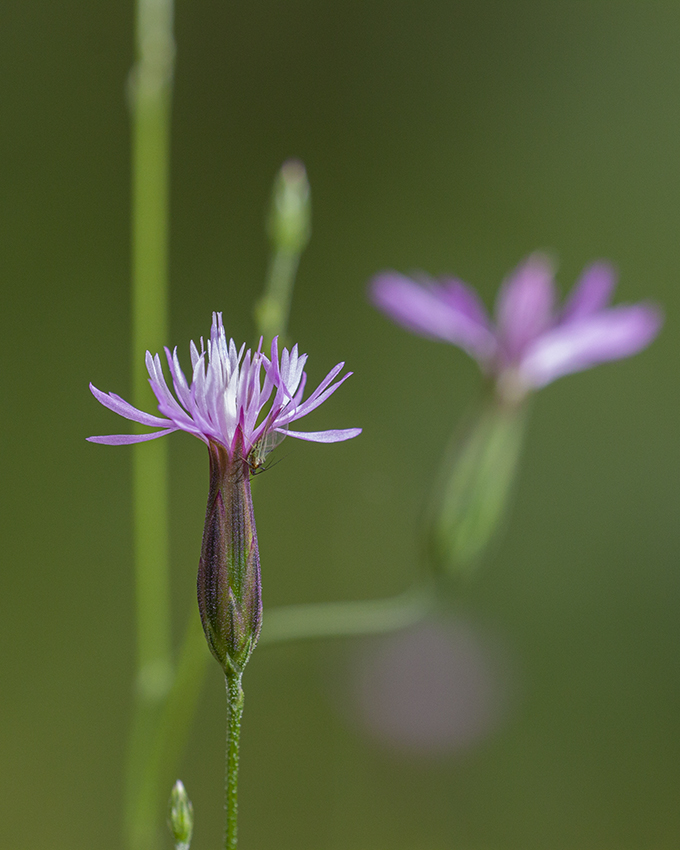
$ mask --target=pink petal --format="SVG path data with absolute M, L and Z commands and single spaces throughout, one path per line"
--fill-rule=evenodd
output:
M 427 337 L 441 340 L 457 345 L 478 361 L 486 362 L 493 355 L 496 345 L 493 334 L 487 326 L 471 316 L 470 305 L 457 295 L 452 296 L 451 288 L 434 284 L 421 285 L 396 272 L 385 272 L 374 278 L 369 291 L 374 304 L 396 322 L 411 331 Z
M 441 282 L 440 290 L 442 298 L 452 307 L 465 315 L 471 320 L 484 327 L 490 328 L 490 322 L 486 308 L 476 291 L 470 286 L 455 278 L 443 278 Z
M 496 307 L 497 328 L 505 359 L 509 361 L 515 361 L 520 358 L 527 347 L 553 324 L 553 314 L 555 298 L 555 288 L 553 280 L 553 265 L 546 256 L 537 253 L 532 255 L 517 268 L 504 282 L 497 298 Z
M 561 312 L 560 323 L 570 322 L 590 315 L 607 307 L 609 303 L 617 281 L 616 272 L 612 265 L 605 262 L 597 262 L 586 267 L 567 299 Z
M 630 306 L 620 306 L 561 325 L 546 333 L 531 346 L 520 363 L 520 371 L 524 379 L 535 388 L 541 387 L 566 374 L 583 370 L 607 361 L 619 359 L 635 354 L 649 345 L 659 332 L 663 319 L 661 312 L 655 305 L 637 304 Z
M 95 436 L 86 438 L 89 442 L 108 445 L 125 445 L 143 442 L 167 435 L 179 429 L 175 428 L 169 428 L 151 434 L 141 435 L 121 435 Z
M 168 419 L 158 417 L 139 410 L 114 393 L 107 394 L 97 389 L 91 382 L 89 386 L 92 393 L 99 402 L 106 407 L 116 413 L 128 419 L 151 427 L 164 426 L 171 424 Z
M 312 432 L 301 432 L 284 429 L 276 429 L 285 436 L 288 436 L 310 441 L 325 443 L 337 442 L 347 440 L 356 437 L 362 432 L 362 428 L 352 428 L 348 429 L 332 430 Z

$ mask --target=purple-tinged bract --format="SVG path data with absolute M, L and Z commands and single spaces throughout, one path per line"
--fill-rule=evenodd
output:
M 538 253 L 530 256 L 504 282 L 497 297 L 494 324 L 474 289 L 456 279 L 417 282 L 396 272 L 382 272 L 372 281 L 370 292 L 374 304 L 396 322 L 415 333 L 457 345 L 474 358 L 485 373 L 494 378 L 500 395 L 510 401 L 519 401 L 530 391 L 541 387 L 564 375 L 634 354 L 646 347 L 658 334 L 663 320 L 659 308 L 648 303 L 610 307 L 609 302 L 616 282 L 613 267 L 600 261 L 587 267 L 561 309 L 556 306 L 557 301 L 553 267 L 548 258 Z
M 342 441 L 357 436 L 362 430 L 358 428 L 312 432 L 291 431 L 289 425 L 320 406 L 352 373 L 339 376 L 345 363 L 337 363 L 307 399 L 303 401 L 306 378 L 304 370 L 307 354 L 300 355 L 296 344 L 290 352 L 284 348 L 279 359 L 277 339 L 272 342 L 270 358 L 258 348 L 254 353 L 243 346 L 238 350 L 232 339 L 227 343 L 221 313 L 214 313 L 207 349 L 201 338 L 201 349 L 191 342 L 192 379 L 188 382 L 180 365 L 176 350 L 165 349 L 174 393 L 168 387 L 159 356 L 147 352 L 146 361 L 151 386 L 158 401 L 159 416 L 140 411 L 113 393 L 105 394 L 90 384 L 91 393 L 105 406 L 127 419 L 162 430 L 143 435 L 117 435 L 90 437 L 89 441 L 111 445 L 129 444 L 154 439 L 178 430 L 186 431 L 208 444 L 215 443 L 223 447 L 233 460 L 236 452 L 246 460 L 254 451 L 260 458 L 267 448 L 286 436 L 326 443 Z

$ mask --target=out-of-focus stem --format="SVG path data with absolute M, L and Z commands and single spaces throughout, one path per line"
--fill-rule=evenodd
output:
M 284 336 L 287 327 L 292 297 L 293 286 L 299 264 L 300 254 L 283 250 L 274 250 L 271 257 L 267 276 L 266 293 L 257 305 L 256 319 L 259 335 L 263 336 L 267 346 L 276 335 Z
M 383 633 L 406 627 L 422 620 L 432 609 L 436 602 L 434 588 L 428 584 L 424 584 L 397 596 L 374 600 L 293 605 L 280 607 L 265 611 L 259 645 L 307 639 L 356 636 Z
M 311 232 L 311 213 L 310 190 L 304 165 L 295 159 L 283 163 L 274 183 L 271 205 L 267 222 L 267 229 L 272 249 L 264 293 L 255 306 L 255 318 L 258 334 L 264 337 L 266 346 L 277 334 L 284 338 L 287 328 L 294 285 L 301 254 L 309 241 Z
M 201 692 L 209 655 L 200 619 L 196 611 L 192 610 L 180 653 L 171 687 L 159 712 L 154 713 L 152 726 L 148 731 L 148 737 L 142 748 L 143 759 L 139 764 L 140 773 L 135 784 L 137 796 L 130 810 L 130 845 L 136 848 L 157 846 L 158 825 L 168 787 L 169 777 L 176 775 L 179 763 L 184 750 Z
M 174 59 L 173 0 L 136 0 L 136 62 L 130 77 L 130 98 L 132 121 L 132 330 L 133 404 L 144 409 L 148 407 L 150 395 L 144 362 L 145 350 L 159 351 L 167 341 L 168 313 L 168 250 L 170 113 Z M 143 802 L 148 795 L 150 749 L 158 714 L 172 682 L 171 634 L 169 592 L 167 443 L 161 440 L 134 446 L 133 469 L 134 538 L 137 624 L 137 660 L 135 713 L 130 741 L 126 794 L 126 826 L 128 846 L 133 850 L 150 850 L 157 845 L 158 811 L 148 812 Z

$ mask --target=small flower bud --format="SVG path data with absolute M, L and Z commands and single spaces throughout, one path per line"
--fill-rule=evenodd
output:
M 172 790 L 169 804 L 168 825 L 174 840 L 176 850 L 189 850 L 191 842 L 193 827 L 193 807 L 181 780 L 177 780 Z
M 275 250 L 281 250 L 293 254 L 300 254 L 309 242 L 311 231 L 311 213 L 310 190 L 304 165 L 299 160 L 288 160 L 281 168 L 275 180 L 270 210 L 267 223 L 267 231 Z
M 255 646 L 261 629 L 262 613 L 259 554 L 250 484 L 250 468 L 239 447 L 231 456 L 223 446 L 211 441 L 209 445 L 210 465 L 210 486 L 197 583 L 199 611 L 209 648 L 227 675 L 241 673 Z

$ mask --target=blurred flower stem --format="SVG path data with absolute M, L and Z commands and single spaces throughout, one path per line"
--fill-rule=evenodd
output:
M 168 249 L 170 118 L 174 59 L 173 0 L 137 0 L 135 24 L 136 62 L 129 79 L 129 93 L 132 122 L 132 332 L 133 404 L 147 405 L 150 393 L 144 362 L 146 348 L 159 349 L 168 341 Z M 172 681 L 168 538 L 168 497 L 167 446 L 162 440 L 150 446 L 135 445 L 133 463 L 134 547 L 136 597 L 137 649 L 134 719 L 129 746 L 125 802 L 126 841 L 131 850 L 151 850 L 158 845 L 158 815 L 154 801 L 149 811 L 149 770 L 159 715 Z
M 140 774 L 135 780 L 135 787 L 138 795 L 129 811 L 133 818 L 128 824 L 135 829 L 130 831 L 130 845 L 136 850 L 142 846 L 152 848 L 158 846 L 159 821 L 170 778 L 175 775 L 184 750 L 200 697 L 209 656 L 200 619 L 193 610 L 184 637 L 171 687 L 159 713 L 155 713 L 153 728 L 149 730 L 149 738 L 143 749 L 143 760 L 139 761 Z M 146 836 L 147 845 L 141 845 L 141 836 Z
M 315 638 L 346 637 L 384 633 L 407 627 L 423 619 L 432 608 L 435 601 L 434 588 L 429 584 L 424 583 L 399 595 L 382 599 L 283 606 L 266 611 L 259 642 L 260 646 L 274 643 Z
M 275 179 L 270 209 L 267 221 L 267 230 L 272 250 L 264 294 L 256 303 L 254 313 L 258 335 L 264 337 L 266 347 L 275 336 L 285 337 L 287 328 L 294 285 L 301 254 L 309 242 L 311 231 L 311 213 L 310 190 L 304 165 L 299 160 L 288 160 L 282 166 Z

